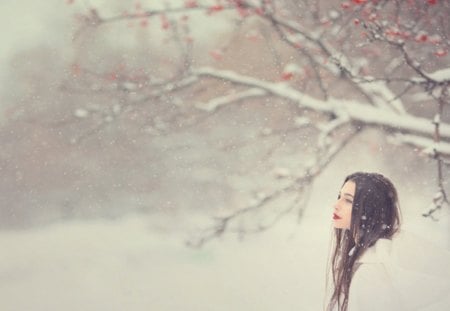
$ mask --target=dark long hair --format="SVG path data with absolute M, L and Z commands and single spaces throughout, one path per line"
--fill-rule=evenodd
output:
M 353 181 L 356 186 L 351 215 L 351 222 L 350 229 L 334 229 L 335 240 L 330 262 L 332 277 L 333 289 L 327 310 L 334 310 L 347 311 L 350 284 L 354 273 L 356 269 L 355 263 L 361 256 L 365 250 L 373 245 L 381 238 L 391 239 L 394 234 L 399 230 L 401 217 L 399 208 L 397 192 L 392 182 L 381 174 L 374 173 L 356 172 L 346 177 L 344 183 L 348 181 Z

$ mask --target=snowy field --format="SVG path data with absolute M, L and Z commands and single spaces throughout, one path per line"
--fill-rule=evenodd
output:
M 232 233 L 206 244 L 202 249 L 187 248 L 184 243 L 200 228 L 204 228 L 210 220 L 205 211 L 180 210 L 170 213 L 132 214 L 116 219 L 71 220 L 35 228 L 0 231 L 0 244 L 2 248 L 0 259 L 0 311 L 92 310 L 219 311 L 322 310 L 325 284 L 326 266 L 331 235 L 331 215 L 333 201 L 342 181 L 343 168 L 349 169 L 381 172 L 392 178 L 398 189 L 403 216 L 403 228 L 431 241 L 442 249 L 449 248 L 448 211 L 439 213 L 440 220 L 436 222 L 421 217 L 421 210 L 426 209 L 435 187 L 433 181 L 422 178 L 429 169 L 425 167 L 408 171 L 391 160 L 391 165 L 400 169 L 388 169 L 382 158 L 366 157 L 354 162 L 353 152 L 368 154 L 368 145 L 357 140 L 358 149 L 350 148 L 336 159 L 315 182 L 308 206 L 300 223 L 296 223 L 296 215 L 288 215 L 269 231 L 247 237 L 240 242 Z M 443 306 L 426 310 L 441 311 Z
M 329 229 L 320 223 L 308 222 L 301 226 L 286 222 L 266 233 L 250 237 L 240 242 L 231 236 L 211 243 L 198 250 L 185 247 L 183 234 L 168 234 L 152 230 L 150 222 L 142 217 L 133 216 L 112 221 L 73 222 L 50 226 L 46 228 L 0 234 L 0 240 L 3 250 L 0 260 L 0 302 L 2 311 L 25 310 L 177 310 L 279 310 L 280 306 L 285 310 L 321 310 Z
M 318 213 L 309 213 L 298 226 L 291 218 L 286 218 L 271 230 L 238 241 L 232 234 L 211 242 L 201 249 L 187 248 L 184 243 L 193 227 L 193 215 L 176 216 L 172 220 L 168 215 L 150 216 L 133 215 L 115 220 L 72 221 L 29 230 L 0 232 L 0 242 L 3 251 L 0 260 L 0 302 L 2 311 L 31 310 L 35 311 L 54 310 L 109 310 L 213 311 L 238 310 L 322 310 L 326 265 L 330 236 L 330 224 L 325 210 Z M 413 230 L 445 248 L 446 238 L 442 223 L 437 226 L 419 218 L 409 220 Z M 325 217 L 310 216 L 321 214 Z

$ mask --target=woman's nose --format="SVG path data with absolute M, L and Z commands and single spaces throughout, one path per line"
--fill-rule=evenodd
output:
M 337 200 L 334 204 L 333 208 L 334 210 L 338 210 L 339 208 L 339 200 Z

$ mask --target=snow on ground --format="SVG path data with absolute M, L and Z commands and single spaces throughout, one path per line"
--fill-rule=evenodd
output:
M 266 233 L 250 237 L 241 242 L 231 236 L 211 243 L 199 250 L 188 248 L 182 243 L 186 236 L 178 234 L 166 234 L 153 230 L 148 219 L 137 215 L 118 220 L 63 223 L 44 228 L 15 232 L 4 232 L 0 234 L 0 240 L 3 250 L 0 260 L 0 302 L 2 311 L 25 310 L 181 310 L 185 311 L 216 310 L 277 310 L 281 304 L 284 310 L 321 310 L 329 234 L 329 226 L 323 227 L 323 223 L 306 222 L 301 226 L 296 226 L 289 220 Z
M 99 311 L 105 310 L 206 311 L 292 310 L 311 311 L 322 310 L 326 265 L 331 235 L 331 217 L 332 205 L 345 173 L 362 170 L 381 172 L 391 177 L 399 192 L 405 228 L 443 248 L 449 248 L 449 212 L 438 213 L 441 220 L 436 222 L 421 217 L 420 211 L 427 207 L 435 187 L 430 167 L 401 166 L 401 162 L 409 163 L 405 156 L 388 157 L 394 153 L 387 148 L 383 154 L 389 158 L 389 169 L 382 157 L 373 152 L 372 148 L 386 148 L 375 134 L 360 137 L 334 160 L 314 184 L 310 200 L 300 224 L 296 224 L 296 216 L 289 215 L 269 231 L 238 241 L 235 236 L 228 234 L 222 239 L 213 241 L 201 249 L 189 249 L 183 244 L 195 228 L 203 228 L 208 221 L 205 210 L 203 216 L 198 216 L 191 210 L 180 210 L 172 214 L 164 213 L 133 215 L 116 219 L 71 220 L 44 227 L 12 231 L 0 230 L 0 311 L 30 310 Z
M 331 218 L 327 209 L 316 211 L 310 206 L 300 224 L 296 224 L 294 217 L 287 217 L 267 232 L 247 237 L 241 241 L 231 234 L 211 242 L 201 249 L 187 248 L 184 243 L 194 227 L 201 226 L 205 219 L 188 213 L 176 216 L 164 214 L 144 215 L 133 215 L 113 220 L 70 221 L 45 227 L 16 231 L 4 231 L 0 233 L 0 244 L 2 248 L 0 259 L 0 306 L 2 311 L 30 310 L 100 311 L 105 310 L 211 311 L 248 310 L 268 311 L 275 310 L 322 310 L 327 259 L 331 234 Z M 419 217 L 409 217 L 405 227 L 443 247 L 446 236 L 443 224 L 437 225 Z

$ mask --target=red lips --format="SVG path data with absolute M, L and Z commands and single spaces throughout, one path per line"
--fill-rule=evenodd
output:
M 340 219 L 342 218 L 337 215 L 337 214 L 333 214 L 333 219 L 336 220 Z

